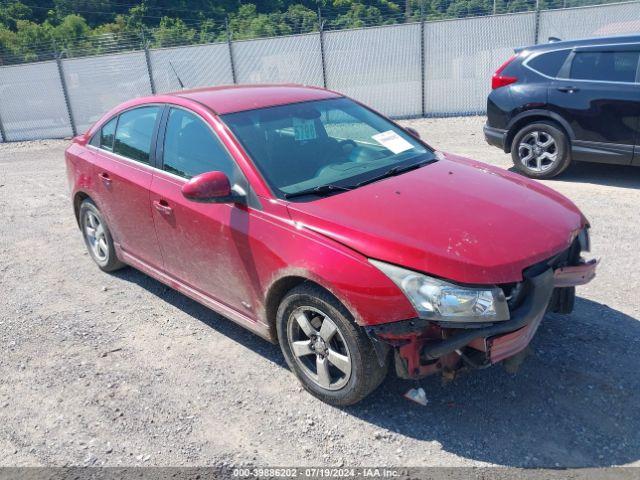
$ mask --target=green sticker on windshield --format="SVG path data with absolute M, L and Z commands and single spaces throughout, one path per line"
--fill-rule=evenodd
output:
M 294 136 L 296 141 L 302 141 L 313 140 L 317 138 L 315 126 L 315 121 L 312 119 L 303 119 L 294 117 L 293 120 Z

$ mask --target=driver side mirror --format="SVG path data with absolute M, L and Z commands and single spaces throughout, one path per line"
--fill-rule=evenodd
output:
M 419 139 L 420 137 L 421 139 L 419 132 L 415 129 L 411 127 L 405 127 L 405 130 L 413 136 Z
M 192 178 L 182 186 L 182 193 L 184 197 L 192 201 L 204 203 L 226 203 L 237 202 L 243 197 L 233 192 L 228 178 L 226 174 L 220 171 L 213 171 L 200 174 Z

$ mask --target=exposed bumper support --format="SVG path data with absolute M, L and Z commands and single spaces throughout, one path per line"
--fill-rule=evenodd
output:
M 455 328 L 418 318 L 367 327 L 367 331 L 372 338 L 395 348 L 396 370 L 401 378 L 418 378 L 438 372 L 452 372 L 458 368 L 462 357 L 468 365 L 473 357 L 473 353 L 463 349 L 467 347 L 485 353 L 480 362 L 483 366 L 513 357 L 526 348 L 535 334 L 546 312 L 550 311 L 568 313 L 573 306 L 574 286 L 586 284 L 594 278 L 598 261 L 592 260 L 586 262 L 578 257 L 573 260 L 574 265 L 555 268 L 541 264 L 525 271 L 523 280 L 526 291 L 521 304 L 511 312 L 511 320 L 477 325 L 472 328 L 462 326 Z M 558 295 L 571 304 L 569 308 L 558 308 Z M 557 262 L 564 265 L 566 258 Z
M 554 273 L 550 268 L 535 277 L 529 279 L 531 291 L 522 304 L 513 314 L 510 320 L 492 325 L 487 327 L 470 330 L 464 330 L 449 338 L 436 342 L 431 342 L 424 345 L 421 351 L 422 356 L 429 359 L 436 359 L 463 347 L 479 338 L 487 338 L 516 331 L 528 325 L 535 325 L 531 334 L 532 336 L 545 313 L 554 287 Z
M 569 287 L 583 285 L 591 281 L 595 277 L 598 260 L 592 259 L 590 261 L 573 266 L 568 266 L 557 269 L 554 272 L 554 287 Z

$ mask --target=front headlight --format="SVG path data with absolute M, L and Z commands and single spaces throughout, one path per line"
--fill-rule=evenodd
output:
M 413 271 L 379 261 L 370 259 L 369 262 L 383 272 L 402 290 L 413 305 L 421 318 L 435 321 L 464 323 L 469 322 L 487 322 L 504 321 L 510 318 L 507 302 L 503 290 L 497 287 L 485 287 L 477 288 L 460 286 Z

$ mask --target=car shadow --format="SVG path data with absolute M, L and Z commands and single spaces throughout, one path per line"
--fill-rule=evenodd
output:
M 223 335 L 224 335 L 245 347 L 258 353 L 271 362 L 283 368 L 288 368 L 278 345 L 273 344 L 210 309 L 160 282 L 133 268 L 129 267 L 110 273 L 115 277 L 135 284 L 157 296 L 165 302 L 179 309 Z
M 557 177 L 553 177 L 552 181 L 596 184 L 606 186 L 635 189 L 640 189 L 640 168 L 635 166 L 603 164 L 601 163 L 577 162 L 573 162 L 567 170 Z M 515 173 L 519 173 L 513 166 L 508 170 Z
M 509 374 L 500 366 L 462 374 L 452 381 L 444 383 L 440 377 L 429 377 L 419 382 L 400 380 L 391 372 L 383 386 L 357 405 L 343 408 L 346 413 L 393 433 L 422 441 L 437 441 L 445 451 L 470 459 L 499 465 L 521 467 L 597 467 L 624 464 L 640 459 L 640 408 L 635 394 L 640 390 L 640 371 L 637 351 L 640 344 L 640 321 L 605 305 L 578 297 L 572 315 L 547 314 L 531 344 L 532 352 L 516 374 Z M 271 344 L 187 297 L 133 269 L 125 269 L 114 274 L 119 278 L 137 284 L 222 334 L 263 356 L 277 366 L 287 368 L 278 346 Z M 418 384 L 427 392 L 428 404 L 424 407 L 406 400 L 402 394 Z

